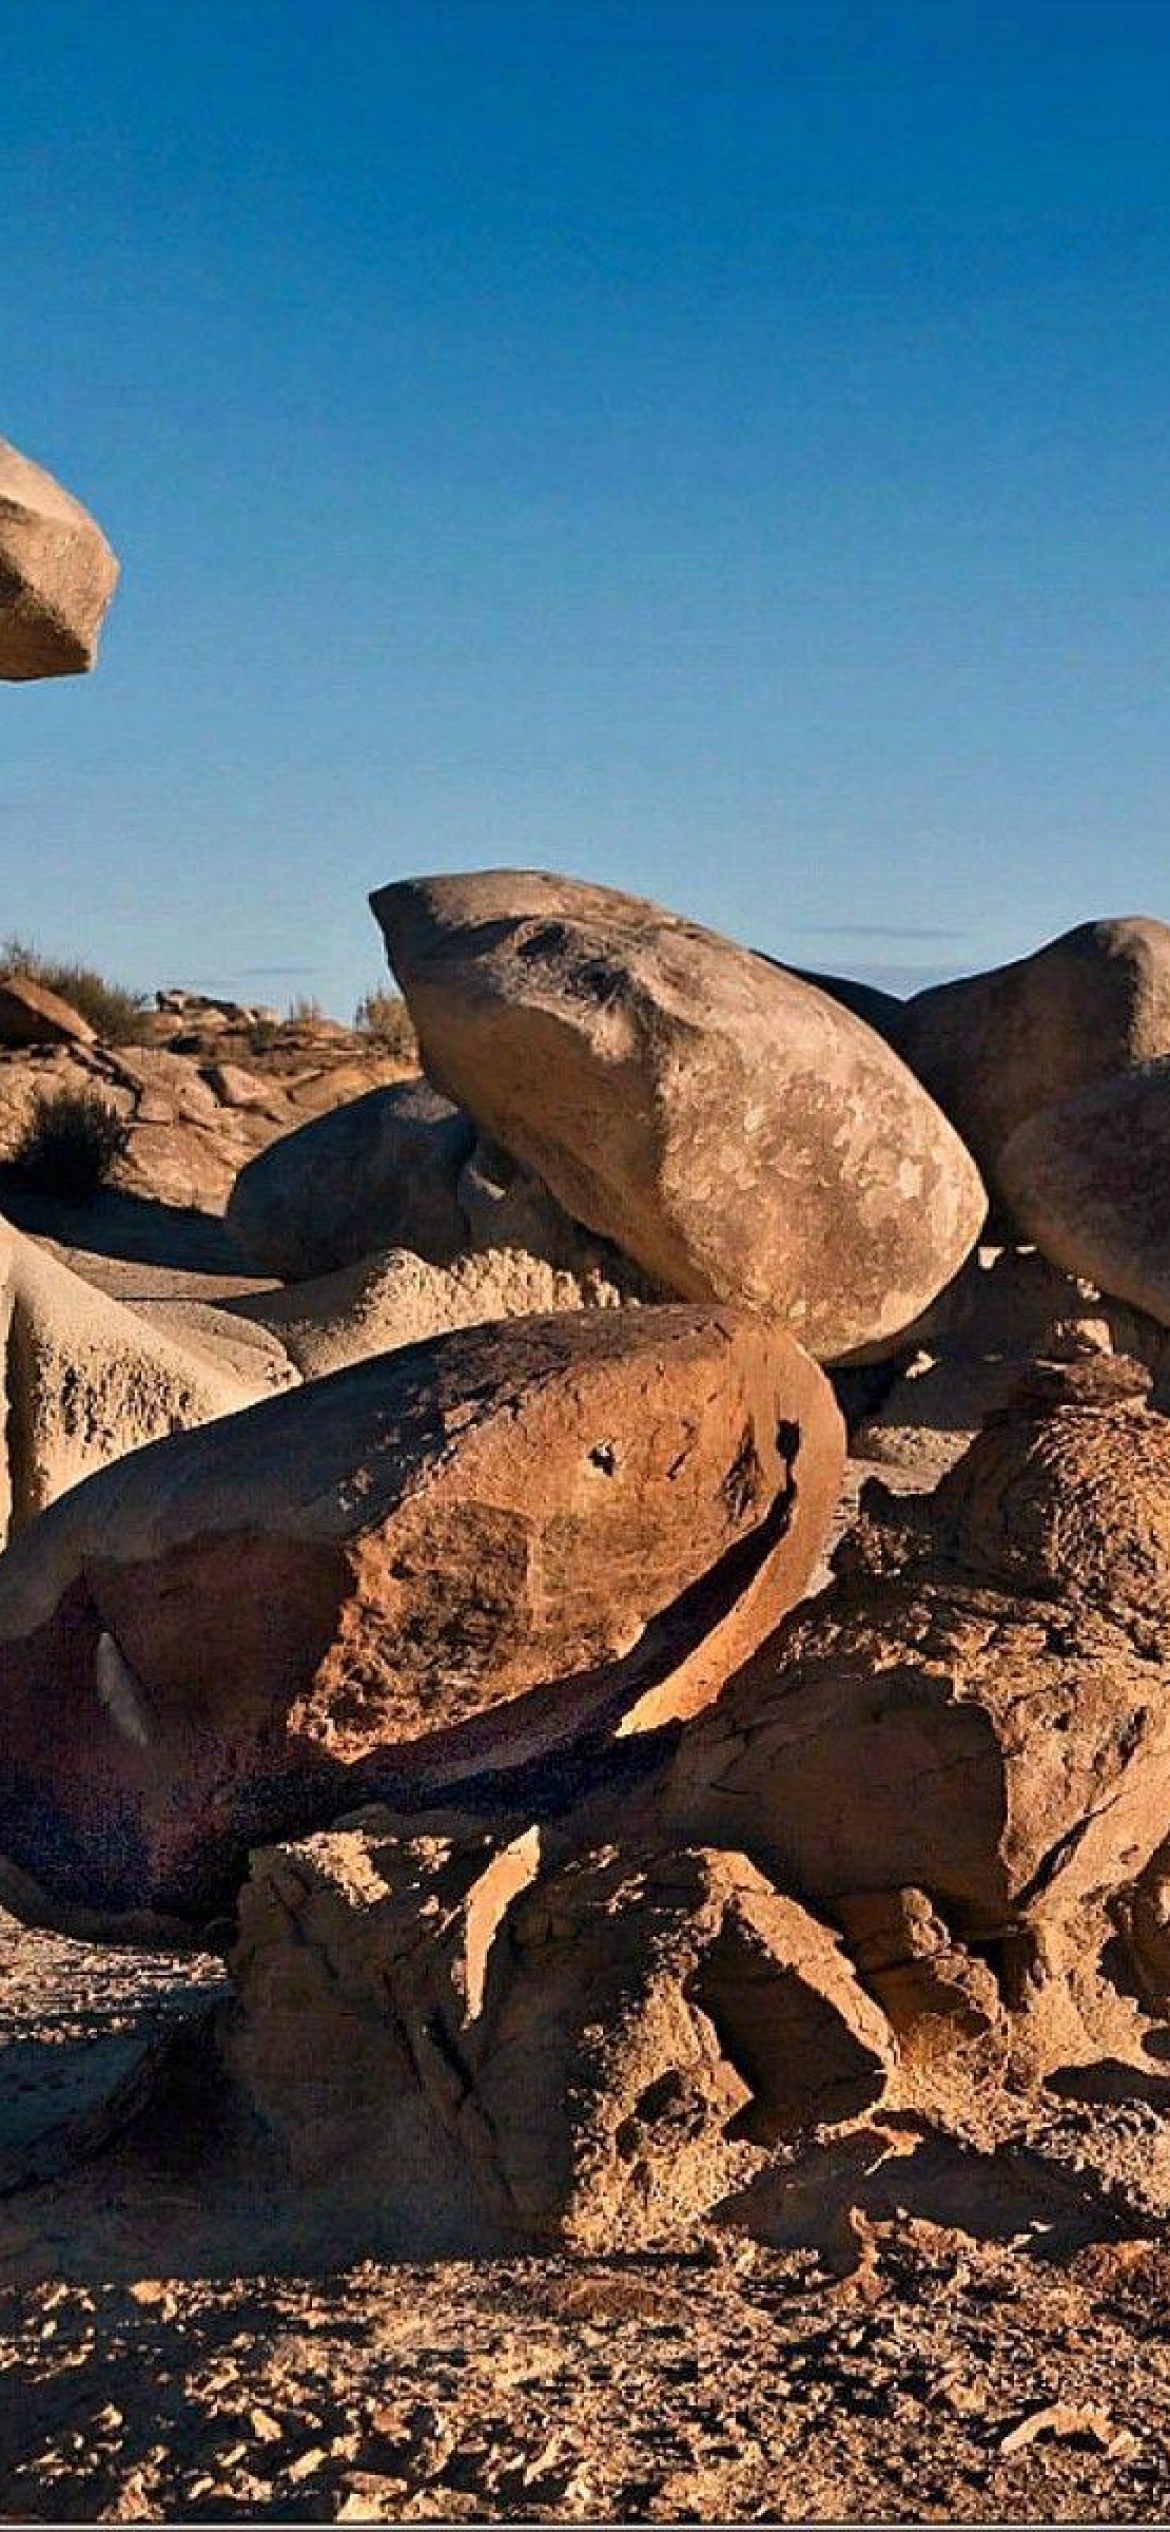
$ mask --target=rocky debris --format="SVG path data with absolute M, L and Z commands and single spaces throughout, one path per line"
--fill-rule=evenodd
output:
M 15 1158 L 41 1100 L 63 1091 L 96 1093 L 128 1128 L 127 1150 L 111 1171 L 112 1184 L 123 1192 L 168 1206 L 222 1213 L 241 1170 L 256 1153 L 333 1105 L 402 1075 L 402 1062 L 372 1042 L 344 1032 L 341 1044 L 306 1041 L 299 1030 L 289 1030 L 267 1052 L 247 1050 L 246 1064 L 229 1061 L 224 1049 L 235 1042 L 216 1033 L 183 1038 L 188 1051 L 179 1052 L 178 1041 L 115 1047 L 79 1039 L 67 1045 L 0 1048 L 0 1162 Z
M 182 988 L 157 989 L 155 997 L 156 1010 L 167 1019 L 175 1019 L 189 1026 L 249 1030 L 264 1027 L 278 1029 L 282 1026 L 281 1015 L 274 1006 L 244 1003 L 228 998 L 192 992 Z
M 636 898 L 535 872 L 497 871 L 404 882 L 376 893 L 373 904 L 412 1014 L 428 1077 L 545 1184 L 572 1218 L 612 1241 L 663 1289 L 690 1298 L 734 1299 L 773 1310 L 824 1360 L 907 1325 L 956 1270 L 980 1230 L 985 1204 L 976 1169 L 952 1130 L 892 1052 L 852 1014 L 784 970 Z
M 598 1270 L 574 1272 L 517 1248 L 468 1253 L 444 1268 L 407 1248 L 395 1248 L 328 1275 L 282 1289 L 250 1295 L 232 1304 L 230 1315 L 268 1330 L 306 1379 L 313 1379 L 378 1353 L 423 1341 L 449 1330 L 530 1315 L 621 1307 L 630 1295 Z
M 897 1499 L 870 1485 L 858 1527 L 837 1552 L 838 1588 L 794 1613 L 683 1737 L 662 1808 L 672 1836 L 738 1846 L 814 1905 L 911 1887 L 925 1893 L 953 1930 L 982 1942 L 1037 1941 L 1088 1896 L 1115 1891 L 1138 1874 L 1161 1838 L 1170 1799 L 1170 1715 L 1163 1688 L 1170 1508 L 1170 1423 L 1145 1406 L 1137 1367 L 1109 1361 L 1054 1369 L 979 1437 L 932 1497 Z
M 234 2001 L 221 2018 L 219 2046 L 230 2080 L 280 2145 L 297 2183 L 369 2207 L 373 2239 L 400 2252 L 427 2256 L 566 2241 L 581 2249 L 645 2247 L 688 2234 L 728 2190 L 757 2173 L 777 2139 L 861 2114 L 882 2099 L 894 2055 L 888 2030 L 830 1933 L 735 1854 L 607 1848 L 546 1869 L 536 1828 L 502 1845 L 490 1836 L 405 1838 L 373 1809 L 356 1825 L 254 1855 L 231 1962 Z
M 47 1506 L 89 1474 L 156 1438 L 238 1411 L 272 1386 L 271 1372 L 248 1379 L 240 1366 L 228 1371 L 200 1348 L 148 1324 L 140 1315 L 98 1291 L 5 1222 L 0 1222 L 0 1326 L 3 1336 L 5 1418 L 0 1483 L 0 1539 L 26 1529 Z M 279 1375 L 283 1382 L 296 1377 L 289 1365 Z
M 1052 1261 L 1074 1274 L 1088 1276 L 1106 1290 L 1170 1327 L 1170 1053 L 1130 1067 L 1037 1111 L 1015 1131 L 1001 1153 L 1000 1172 L 1005 1194 L 1022 1229 Z M 1170 1042 L 1170 952 L 1167 958 L 1167 1038 Z
M 981 1250 L 912 1333 L 917 1347 L 879 1401 L 851 1424 L 851 1452 L 884 1468 L 916 1472 L 921 1486 L 930 1485 L 957 1461 L 987 1419 L 1004 1407 L 1034 1361 L 1072 1361 L 1098 1354 L 1121 1354 L 1142 1360 L 1157 1374 L 1167 1347 L 1166 1333 L 1155 1320 L 1059 1269 L 1033 1250 Z
M 41 1045 L 93 1043 L 96 1034 L 86 1019 L 66 1001 L 35 978 L 13 973 L 0 976 L 0 1046 L 19 1048 Z
M 1035 1112 L 1104 1078 L 1170 1051 L 1170 926 L 1150 916 L 1086 922 L 1023 959 L 915 994 L 904 1006 L 898 1034 L 899 1051 L 956 1126 L 980 1165 L 993 1197 L 1011 1206 L 999 1161 L 1010 1134 Z
M 807 1584 L 840 1488 L 844 1438 L 828 1381 L 788 1337 L 743 1313 L 676 1307 L 541 1317 L 463 1331 L 361 1363 L 116 1463 L 54 1505 L 0 1562 L 0 1851 L 44 1890 L 44 1908 L 206 1914 L 233 1889 L 248 1845 L 319 1824 L 361 1799 L 465 1782 L 697 1711 Z
M 368 1091 L 272 1142 L 242 1172 L 230 1194 L 226 1216 L 242 1257 L 253 1268 L 296 1282 L 350 1266 L 385 1248 L 409 1248 L 434 1264 L 447 1265 L 467 1244 L 465 1221 L 455 1196 L 459 1173 L 474 1138 L 470 1123 L 421 1080 L 410 1079 Z
M 98 526 L 80 504 L 48 472 L 0 439 L 0 679 L 19 681 L 78 673 L 91 669 L 96 658 L 99 632 L 117 580 L 119 564 Z

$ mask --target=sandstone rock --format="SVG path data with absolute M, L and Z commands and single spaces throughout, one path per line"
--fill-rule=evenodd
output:
M 452 1329 L 550 1312 L 620 1308 L 628 1296 L 598 1270 L 574 1273 L 516 1248 L 470 1253 L 447 1267 L 436 1266 L 409 1249 L 395 1248 L 311 1281 L 243 1298 L 232 1305 L 233 1314 L 272 1332 L 305 1378 L 316 1378 L 376 1354 L 422 1341 Z
M 1034 1251 L 984 1251 L 963 1271 L 922 1324 L 923 1344 L 878 1406 L 862 1416 L 852 1429 L 850 1451 L 884 1467 L 916 1471 L 920 1485 L 930 1485 L 958 1460 L 983 1424 L 1006 1404 L 1030 1363 L 1069 1361 L 1112 1352 L 1134 1356 L 1157 1368 L 1167 1340 L 1155 1321 L 1101 1293 L 1095 1285 L 1064 1273 Z
M 682 1739 L 664 1809 L 672 1836 L 739 1846 L 811 1902 L 915 1886 L 942 1907 L 949 1924 L 990 1937 L 1023 1920 L 1053 1919 L 1090 1892 L 1112 1890 L 1135 1875 L 1162 1836 L 1170 1802 L 1170 1707 L 1164 1654 L 1170 1593 L 1170 1423 L 1121 1390 L 1134 1367 L 1105 1362 L 1056 1372 L 978 1438 L 933 1497 L 895 1499 L 870 1486 L 858 1528 L 837 1552 L 838 1588 L 793 1614 Z
M 1170 1051 L 1170 926 L 1151 917 L 1086 922 L 1023 959 L 917 994 L 905 1006 L 899 1033 L 900 1051 L 953 1122 L 980 1164 L 993 1195 L 1007 1195 L 1000 1178 L 1000 1155 L 1010 1134 L 1039 1109 L 1118 1071 Z
M 384 1247 L 407 1247 L 436 1263 L 447 1264 L 466 1245 L 463 1219 L 455 1199 L 455 1184 L 474 1137 L 469 1123 L 422 1082 L 411 1080 L 370 1091 L 274 1142 L 243 1170 L 230 1195 L 227 1218 L 242 1255 L 252 1267 L 295 1281 L 351 1265 Z
M 94 1289 L 6 1223 L 0 1223 L 0 1300 L 6 1408 L 3 1470 L 0 1479 L 0 1538 L 27 1527 L 49 1504 L 92 1472 L 148 1442 L 250 1405 L 266 1384 L 230 1375 L 206 1357 Z
M 490 1838 L 401 1837 L 372 1810 L 358 1826 L 255 1855 L 241 1902 L 233 2003 L 222 2024 L 222 2055 L 232 2082 L 280 2145 L 299 2184 L 369 2204 L 385 2246 L 422 2253 L 506 2249 L 563 2240 L 594 2251 L 645 2246 L 687 2233 L 727 2188 L 756 2172 L 777 2137 L 858 2114 L 882 2097 L 893 2055 L 888 2031 L 830 1934 L 736 1855 L 600 1850 L 549 1870 L 535 1828 L 500 1846 Z
M 773 1310 L 824 1359 L 907 1324 L 954 1272 L 976 1236 L 985 1206 L 976 1170 L 950 1128 L 895 1056 L 859 1020 L 789 973 L 655 907 L 616 892 L 532 872 L 499 871 L 399 883 L 372 900 L 417 1030 L 426 1073 L 500 1144 L 537 1173 L 572 1218 L 613 1241 L 664 1289 L 692 1298 L 731 1298 Z
M 1170 1056 L 1135 1065 L 1034 1113 L 1011 1137 L 1001 1154 L 1000 1171 L 1005 1194 L 1022 1228 L 1056 1264 L 1092 1280 L 1166 1326 L 1170 1324 Z
M 91 516 L 47 472 L 0 439 L 0 678 L 17 681 L 76 673 L 93 667 L 100 628 L 118 576 L 117 560 Z
M 18 974 L 0 975 L 0 1044 L 11 1047 L 93 1041 L 96 1034 L 88 1022 L 70 1004 L 34 978 Z
M 247 1845 L 324 1821 L 361 1799 L 488 1776 L 697 1709 L 805 1586 L 838 1493 L 844 1441 L 828 1382 L 788 1338 L 741 1313 L 674 1307 L 538 1318 L 460 1332 L 363 1363 L 121 1462 L 60 1502 L 0 1562 L 0 1852 L 45 1889 L 45 1904 L 201 1916 L 231 1892 Z

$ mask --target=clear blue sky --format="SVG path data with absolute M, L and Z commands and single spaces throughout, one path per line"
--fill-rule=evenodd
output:
M 382 965 L 365 891 L 412 869 L 530 861 L 642 890 L 791 959 L 913 984 L 1010 954 L 1092 912 L 1170 911 L 1170 10 L 1163 0 L 883 0 L 139 0 L 0 0 L 0 429 L 90 501 L 123 556 L 123 579 L 93 678 L 0 691 L 0 921 L 145 984 L 178 980 L 277 1000 L 313 990 L 343 1014 Z

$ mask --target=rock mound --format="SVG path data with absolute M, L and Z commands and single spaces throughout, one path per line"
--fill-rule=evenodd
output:
M 249 1267 L 296 1282 L 350 1266 L 383 1249 L 411 1249 L 433 1264 L 446 1265 L 466 1246 L 466 1226 L 456 1198 L 458 1176 L 475 1140 L 470 1122 L 417 1078 L 376 1088 L 274 1140 L 244 1168 L 230 1193 L 226 1219 Z
M 976 1170 L 951 1128 L 893 1053 L 851 1013 L 783 970 L 640 899 L 535 872 L 499 871 L 405 882 L 378 892 L 372 901 L 415 1024 L 427 1076 L 544 1183 L 572 1218 L 612 1241 L 664 1290 L 690 1298 L 740 1301 L 774 1311 L 824 1360 L 907 1325 L 956 1270 L 977 1235 L 985 1205 Z

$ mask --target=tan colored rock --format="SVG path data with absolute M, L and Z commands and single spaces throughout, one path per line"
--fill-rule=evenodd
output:
M 993 1196 L 1008 1198 L 1000 1173 L 1000 1157 L 1010 1134 L 1040 1109 L 1127 1067 L 1170 1052 L 1170 926 L 1150 916 L 1084 923 L 1019 961 L 919 993 L 906 1003 L 899 1031 L 899 1050 L 958 1129 L 981 1167 Z
M 384 2247 L 424 2254 L 512 2249 L 563 2239 L 585 2249 L 639 2248 L 688 2234 L 727 2189 L 759 2170 L 772 2143 L 806 2125 L 849 2118 L 882 2098 L 893 2055 L 889 2031 L 828 1932 L 736 1855 L 601 1850 L 548 1870 L 536 1828 L 501 1846 L 491 1838 L 402 1837 L 371 1810 L 357 1826 L 256 1855 L 241 1900 L 231 2003 L 219 2041 L 232 2085 L 279 2144 L 300 2187 L 327 2189 L 331 2204 L 361 2200 Z
M 1054 1920 L 1090 1893 L 1117 1888 L 1141 1870 L 1170 1817 L 1170 1702 L 1165 1654 L 1170 1589 L 1170 1423 L 1121 1390 L 1134 1367 L 1110 1363 L 1070 1367 L 989 1427 L 931 1497 L 894 1499 L 870 1487 L 859 1527 L 837 1552 L 838 1588 L 793 1614 L 684 1736 L 663 1811 L 672 1836 L 739 1846 L 811 1902 L 914 1886 L 942 1905 L 950 1923 L 991 1934 L 1023 1920 Z
M 0 1045 L 11 1047 L 94 1042 L 95 1032 L 79 1011 L 36 979 L 16 973 L 0 976 Z
M 250 1267 L 297 1282 L 352 1265 L 382 1248 L 407 1247 L 439 1264 L 447 1263 L 466 1246 L 465 1226 L 454 1194 L 459 1172 L 473 1140 L 471 1125 L 423 1082 L 413 1079 L 379 1088 L 339 1106 L 273 1142 L 243 1170 L 230 1195 L 226 1216 L 241 1254 Z
M 415 1024 L 427 1075 L 547 1185 L 569 1216 L 611 1240 L 663 1289 L 694 1298 L 734 1299 L 774 1311 L 824 1360 L 908 1324 L 955 1271 L 977 1235 L 985 1205 L 976 1170 L 954 1133 L 893 1053 L 851 1013 L 783 970 L 640 899 L 536 872 L 495 871 L 406 882 L 379 891 L 372 901 Z
M 5 1223 L 0 1223 L 0 1297 L 6 1406 L 3 1482 L 0 1486 L 0 1536 L 27 1528 L 46 1507 L 92 1472 L 149 1442 L 248 1406 L 267 1384 L 235 1376 L 95 1289 Z
M 323 1277 L 244 1298 L 233 1304 L 233 1313 L 277 1336 L 304 1378 L 314 1379 L 375 1354 L 424 1341 L 451 1329 L 552 1312 L 620 1308 L 628 1296 L 600 1272 L 572 1273 L 516 1248 L 467 1254 L 447 1267 L 434 1265 L 410 1249 L 395 1248 Z
M 924 1342 L 879 1406 L 863 1417 L 851 1431 L 851 1452 L 885 1468 L 916 1472 L 919 1485 L 929 1485 L 956 1463 L 985 1422 L 1005 1406 L 1031 1363 L 1069 1361 L 1110 1353 L 1132 1355 L 1156 1368 L 1166 1345 L 1165 1332 L 1155 1321 L 1103 1294 L 1095 1285 L 1062 1272 L 1035 1251 L 984 1251 L 954 1282 L 945 1314 L 942 1299 L 923 1324 Z
M 697 1709 L 807 1584 L 839 1490 L 844 1438 L 827 1380 L 787 1337 L 743 1313 L 675 1307 L 523 1319 L 380 1356 L 121 1462 L 57 1505 L 0 1562 L 0 1849 L 57 1903 L 198 1917 L 232 1891 L 248 1844 L 335 1816 L 359 1800 L 466 1782 Z M 108 1697 L 101 1663 L 123 1688 Z
M 1001 1180 L 1016 1219 L 1047 1257 L 1073 1274 L 1089 1276 L 1105 1290 L 1170 1327 L 1170 1053 L 1130 1068 L 1037 1112 L 1013 1134 L 1000 1156 Z
M 119 563 L 93 519 L 46 471 L 0 439 L 0 678 L 20 681 L 90 670 L 96 657 L 99 632 L 117 580 Z

